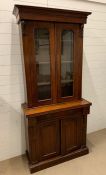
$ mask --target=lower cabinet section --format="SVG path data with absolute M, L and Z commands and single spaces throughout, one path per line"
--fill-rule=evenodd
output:
M 76 109 L 78 110 L 73 110 L 49 114 L 36 117 L 30 117 L 26 119 L 26 131 L 28 131 L 27 136 L 27 149 L 30 165 L 31 172 L 34 172 L 56 164 L 88 153 L 88 149 L 86 147 L 86 121 L 87 115 L 88 114 L 84 113 L 83 109 Z

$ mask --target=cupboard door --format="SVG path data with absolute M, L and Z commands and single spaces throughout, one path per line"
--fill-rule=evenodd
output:
M 58 102 L 70 100 L 74 98 L 80 98 L 81 94 L 81 59 L 82 61 L 81 52 L 82 52 L 81 48 L 82 44 L 81 41 L 82 40 L 80 36 L 79 35 L 79 27 L 78 25 L 59 23 L 61 24 L 56 24 L 56 34 L 57 40 L 56 38 L 57 56 L 57 66 L 58 64 L 57 71 L 57 86 L 58 92 L 57 90 Z M 79 51 L 79 55 L 78 53 Z
M 81 148 L 83 133 L 82 134 L 83 128 L 83 117 L 79 116 L 71 117 L 71 116 L 65 119 L 61 120 L 61 148 L 62 154 L 67 154 L 71 152 L 80 148 Z
M 59 121 L 57 120 L 58 121 L 53 121 L 43 122 L 39 124 L 38 129 L 38 150 L 39 160 L 43 160 L 48 159 L 57 155 L 59 155 L 60 151 L 60 134 Z
M 55 98 L 55 73 L 54 68 L 55 64 L 54 53 L 54 25 L 53 23 L 39 22 L 27 22 L 26 26 L 25 31 L 26 32 L 24 38 L 26 38 L 24 43 L 24 51 L 26 52 L 25 56 L 25 60 L 26 64 L 25 64 L 28 75 L 26 76 L 27 80 L 27 87 L 30 87 L 27 92 L 29 99 L 28 97 L 29 105 L 32 106 L 37 106 L 41 104 L 48 104 L 53 102 Z M 29 37 L 29 41 L 28 39 Z M 28 49 L 28 53 L 27 51 Z

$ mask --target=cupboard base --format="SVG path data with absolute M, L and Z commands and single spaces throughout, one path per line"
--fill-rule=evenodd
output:
M 71 153 L 66 155 L 61 155 L 54 158 L 49 159 L 38 163 L 34 164 L 33 165 L 29 163 L 30 172 L 33 173 L 44 169 L 58 164 L 72 159 L 85 155 L 89 153 L 89 149 L 87 147 L 83 147 L 85 148 L 82 148 Z M 27 156 L 28 158 L 28 154 L 27 152 Z

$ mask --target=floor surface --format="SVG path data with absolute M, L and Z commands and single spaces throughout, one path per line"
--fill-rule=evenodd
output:
M 52 167 L 38 172 L 33 174 L 34 175 L 106 175 L 106 129 L 104 129 L 90 134 L 87 136 L 88 140 L 88 144 L 87 144 L 90 150 L 90 153 L 82 157 L 74 159 L 58 165 Z M 25 156 L 21 156 L 0 162 L 0 175 L 30 175 L 29 169 L 28 168 L 27 161 Z

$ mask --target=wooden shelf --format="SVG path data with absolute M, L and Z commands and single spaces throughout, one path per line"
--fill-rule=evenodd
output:
M 43 61 L 36 64 L 42 65 L 40 64 L 50 64 L 50 61 L 44 62 Z M 62 64 L 66 63 L 65 64 L 69 63 L 73 63 L 73 61 L 62 61 Z
M 41 65 L 50 64 L 50 62 L 41 62 L 37 63 L 37 64 Z
M 37 86 L 43 86 L 52 84 L 49 82 L 41 82 L 37 84 L 39 85 Z
M 73 80 L 61 80 L 61 83 L 68 83 L 73 82 Z
M 61 61 L 61 63 L 73 63 L 73 61 Z
M 37 84 L 39 85 L 37 86 L 43 86 L 52 84 L 49 82 L 41 82 Z M 73 82 L 73 80 L 62 80 L 61 83 L 65 83 L 63 84 Z

